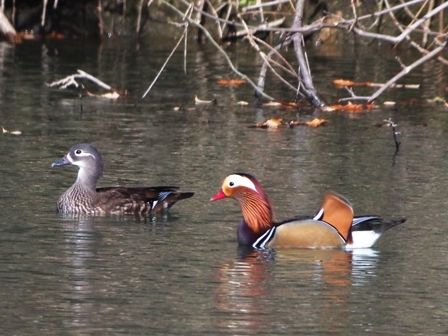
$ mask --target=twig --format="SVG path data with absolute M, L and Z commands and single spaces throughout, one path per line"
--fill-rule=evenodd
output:
M 268 67 L 272 69 L 272 68 L 269 61 L 270 61 L 273 55 L 275 54 L 279 55 L 278 50 L 289 45 L 292 41 L 291 39 L 286 42 L 280 44 L 276 46 L 265 56 L 263 64 L 260 71 L 258 82 L 258 87 L 259 91 L 256 91 L 256 98 L 258 99 L 262 97 L 260 95 L 259 97 L 259 92 L 263 92 L 265 86 L 266 74 Z M 293 70 L 291 71 L 294 73 L 295 78 L 299 78 L 298 74 Z M 258 45 L 254 43 L 254 47 L 258 47 Z M 296 87 L 292 87 L 294 88 L 292 89 L 296 91 Z M 289 66 L 289 63 L 285 63 L 288 64 Z
M 228 1 L 227 13 L 226 14 L 225 18 L 226 22 L 224 22 L 222 26 L 222 30 L 225 31 L 225 29 L 228 29 L 229 32 L 234 25 L 234 23 L 229 21 L 230 17 L 232 13 L 233 3 L 232 1 Z M 219 26 L 219 22 L 217 19 L 217 23 Z M 229 28 L 227 27 L 228 25 L 229 27 Z
M 215 9 L 210 1 L 211 0 L 205 0 L 213 15 L 217 18 L 218 18 L 218 15 Z M 216 21 L 216 25 L 218 32 L 219 39 L 222 39 L 223 35 L 223 31 L 220 24 L 219 25 L 219 21 Z M 229 6 L 228 14 L 227 19 L 230 14 L 231 8 L 230 4 Z
M 14 28 L 8 20 L 4 13 L 0 10 L 0 33 L 6 37 L 10 42 L 14 42 L 17 38 L 17 34 Z
M 118 92 L 118 91 L 112 88 L 112 87 L 93 76 L 83 71 L 78 69 L 78 74 L 74 74 L 66 77 L 60 80 L 47 84 L 48 88 L 49 87 L 59 86 L 60 89 L 66 89 L 69 85 L 74 85 L 76 88 L 80 86 L 83 87 L 83 86 L 77 83 L 76 79 L 78 79 L 82 78 L 87 79 L 93 82 L 99 86 L 107 90 L 112 91 Z
M 252 32 L 248 28 L 244 21 L 240 15 L 237 16 L 241 21 L 245 27 L 246 33 L 246 38 L 254 49 L 257 51 L 264 62 L 262 68 L 259 78 L 258 85 L 259 90 L 264 91 L 264 86 L 266 71 L 268 67 L 269 67 L 275 76 L 281 80 L 284 84 L 288 86 L 294 90 L 297 90 L 292 85 L 281 76 L 278 73 L 271 65 L 270 63 L 272 55 L 275 54 L 289 67 L 287 69 L 275 61 L 274 63 L 281 67 L 285 71 L 300 79 L 298 75 L 287 61 L 278 53 L 276 49 L 269 46 L 268 44 L 252 35 Z M 260 49 L 257 43 L 255 43 L 255 39 L 259 43 L 264 45 L 271 49 L 268 56 L 263 52 Z M 256 90 L 255 94 L 256 100 L 261 98 Z
M 140 2 L 138 8 L 137 20 L 136 27 L 136 36 L 139 37 L 141 26 L 141 19 L 143 7 L 144 0 L 140 0 Z
M 260 91 L 256 85 L 249 77 L 237 70 L 233 63 L 230 59 L 228 55 L 219 45 L 213 38 L 208 31 L 208 30 L 201 25 L 197 22 L 188 17 L 184 18 L 188 21 L 188 23 L 200 29 L 217 50 L 223 55 L 232 71 L 242 78 L 264 97 L 270 100 L 275 100 L 274 98 Z M 165 0 L 161 2 L 182 16 L 184 14 L 180 10 L 175 7 Z
M 291 1 L 292 0 L 276 0 L 278 1 L 273 1 L 269 2 L 261 3 L 254 5 L 243 7 L 242 10 L 244 12 L 269 6 L 273 6 L 278 5 L 283 3 L 287 3 Z
M 11 18 L 12 26 L 15 26 L 16 16 L 16 0 L 13 0 L 12 11 Z
M 44 0 L 43 2 L 43 6 L 41 20 L 41 27 L 44 27 L 45 23 L 46 13 L 46 11 L 48 0 Z
M 425 46 L 427 45 L 428 38 L 428 34 L 430 30 L 430 25 L 431 21 L 429 18 L 424 24 L 424 32 L 422 41 L 422 45 Z M 434 0 L 430 0 L 429 3 L 428 8 L 428 12 L 430 12 L 434 7 Z
M 308 62 L 306 58 L 306 55 L 303 49 L 304 44 L 303 35 L 300 33 L 295 33 L 292 37 L 295 52 L 299 67 L 299 72 L 303 81 L 302 92 L 313 105 L 317 108 L 321 108 L 325 105 L 319 98 L 313 84 L 311 76 Z M 294 28 L 302 26 L 303 17 L 305 0 L 298 0 L 296 4 L 296 10 L 295 15 L 294 22 L 292 27 Z M 298 84 L 302 83 L 300 80 Z
M 337 102 L 341 102 L 350 101 L 348 102 L 357 101 L 364 101 L 369 100 L 370 97 L 368 96 L 355 96 L 351 97 L 347 97 L 338 99 Z
M 357 96 L 355 94 L 352 89 L 346 86 L 343 88 L 350 94 L 352 98 Z
M 433 16 L 437 14 L 441 11 L 448 7 L 448 2 L 443 4 L 442 4 L 430 11 L 420 19 L 410 26 L 401 34 L 395 38 L 395 43 L 399 43 L 400 42 L 420 25 L 424 23 L 425 21 L 430 19 Z
M 297 73 L 291 65 L 278 51 L 278 49 L 283 47 L 287 47 L 288 43 L 283 43 L 278 45 L 279 48 L 275 47 L 271 47 L 269 44 L 253 35 L 251 35 L 251 39 L 255 40 L 258 44 L 256 44 L 256 45 L 260 44 L 266 46 L 271 51 L 267 54 L 266 58 L 267 56 L 271 62 L 278 66 L 283 70 L 291 75 L 295 77 L 299 77 Z M 277 62 L 271 59 L 273 55 L 275 55 L 286 65 L 284 66 Z
M 102 14 L 102 0 L 98 0 L 98 11 L 99 23 L 100 35 L 102 38 L 104 30 L 104 26 Z
M 354 1 L 355 0 L 351 0 L 351 4 L 354 20 L 354 24 L 353 22 L 352 27 L 354 27 L 354 26 L 358 21 L 358 17 L 355 4 Z M 349 32 L 353 29 L 349 28 Z
M 406 75 L 413 69 L 422 64 L 426 61 L 432 58 L 442 51 L 446 46 L 447 45 L 447 41 L 445 41 L 442 45 L 436 48 L 410 65 L 404 68 L 404 69 L 391 79 L 372 95 L 367 102 L 370 103 L 372 102 L 378 97 L 393 84 L 399 79 Z
M 266 69 L 269 68 L 275 76 L 287 86 L 291 88 L 292 90 L 296 91 L 296 88 L 293 86 L 285 79 L 274 69 L 270 63 L 270 61 L 271 61 L 286 71 L 293 75 L 300 80 L 301 80 L 299 76 L 292 70 L 290 70 L 273 61 L 263 52 L 259 49 L 257 44 L 254 41 L 254 37 L 249 38 L 251 37 L 247 36 L 251 44 L 259 53 L 264 62 L 263 63 L 262 69 L 263 71 L 263 75 L 260 74 L 259 81 L 258 86 L 260 89 L 264 89 L 264 82 Z M 257 96 L 256 98 L 261 98 Z M 260 80 L 261 78 L 262 80 L 261 82 Z
M 184 65 L 183 63 L 184 69 L 184 73 L 187 74 L 187 45 L 188 39 L 186 38 L 184 38 Z M 186 36 L 188 36 L 188 26 L 186 26 Z
M 388 126 L 392 127 L 394 141 L 396 146 L 396 152 L 398 152 L 401 142 L 398 141 L 398 137 L 396 137 L 402 133 L 396 131 L 396 128 L 398 125 L 394 123 L 391 119 L 390 117 L 388 120 L 384 120 L 382 121 L 389 125 Z
M 185 38 L 188 27 L 188 24 L 184 24 L 185 28 L 183 33 L 175 46 L 166 60 L 157 74 L 153 81 L 140 99 L 134 106 L 134 108 L 143 100 L 152 88 L 161 74 L 176 50 L 184 38 Z M 190 7 L 189 9 L 186 11 L 190 11 Z

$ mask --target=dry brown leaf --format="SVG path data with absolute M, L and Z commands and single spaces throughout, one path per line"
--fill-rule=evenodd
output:
M 66 35 L 60 33 L 52 32 L 50 36 L 50 38 L 55 39 L 65 39 L 66 37 Z
M 234 79 L 228 80 L 222 79 L 217 81 L 217 84 L 222 85 L 230 85 L 228 86 L 236 85 L 240 85 L 246 83 L 246 81 L 241 79 Z
M 40 36 L 39 35 L 26 32 L 22 32 L 17 34 L 19 35 L 21 39 L 28 40 L 34 40 L 40 38 Z
M 343 79 L 335 79 L 334 81 L 333 79 L 333 84 L 337 86 L 352 86 L 356 85 L 356 83 L 352 81 Z
M 264 105 L 262 106 L 279 106 L 282 104 L 279 102 L 271 101 L 267 103 L 262 104 Z
M 349 101 L 347 105 L 333 105 L 329 107 L 335 110 L 345 111 L 354 113 L 361 112 L 365 110 L 369 110 L 373 108 L 374 107 L 373 103 L 367 104 L 355 104 L 350 102 Z
M 120 95 L 119 93 L 115 91 L 106 93 L 104 94 L 99 95 L 91 93 L 88 91 L 86 91 L 88 96 L 93 97 L 103 98 L 112 99 L 116 99 L 120 97 Z
M 270 128 L 277 128 L 281 123 L 283 119 L 283 118 L 274 119 L 272 118 L 268 120 L 262 125 L 264 125 Z
M 312 120 L 304 123 L 308 126 L 315 127 L 317 127 L 325 123 L 327 123 L 330 121 L 323 119 L 315 118 Z
M 283 118 L 280 118 L 276 119 L 272 118 L 266 121 L 261 124 L 257 124 L 248 126 L 250 128 L 278 128 L 278 126 L 282 125 L 282 122 Z
M 2 126 L 2 132 L 3 134 L 8 133 L 14 135 L 20 135 L 23 133 L 20 131 L 10 131 L 6 129 Z
M 217 103 L 217 99 L 215 98 L 211 100 L 202 100 L 197 97 L 197 94 L 195 97 L 195 104 L 215 104 Z
M 271 101 L 267 103 L 262 104 L 264 105 L 262 106 L 278 106 L 289 107 L 294 108 L 299 107 L 299 104 L 298 104 L 294 102 L 289 102 L 275 101 Z

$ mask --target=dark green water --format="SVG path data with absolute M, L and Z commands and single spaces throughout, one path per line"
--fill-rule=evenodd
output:
M 131 42 L 114 40 L 101 43 L 84 41 L 30 42 L 15 46 L 0 44 L 0 122 L 6 129 L 22 131 L 22 135 L 0 134 L 0 186 L 0 291 L 1 335 L 125 335 L 184 334 L 242 335 L 246 334 L 369 335 L 440 334 L 446 332 L 448 272 L 446 257 L 448 250 L 447 171 L 448 115 L 445 106 L 428 104 L 425 99 L 446 93 L 446 70 L 431 62 L 406 81 L 425 84 L 419 91 L 389 90 L 373 111 L 357 114 L 335 112 L 316 115 L 330 120 L 326 127 L 267 130 L 246 127 L 269 117 L 297 118 L 297 110 L 268 107 L 237 106 L 238 100 L 252 101 L 252 91 L 248 86 L 227 87 L 216 84 L 218 78 L 234 78 L 224 60 L 211 47 L 190 45 L 186 76 L 182 70 L 182 51 L 176 54 L 148 96 L 135 110 L 132 106 L 146 90 L 173 47 L 156 41 L 137 46 Z M 243 253 L 237 249 L 236 228 L 240 213 L 235 201 L 208 202 L 219 188 L 224 177 L 238 170 L 255 174 L 270 195 L 279 219 L 299 214 L 313 214 L 326 190 L 335 190 L 351 200 L 358 214 L 378 214 L 385 217 L 408 217 L 408 223 L 387 233 L 372 250 L 350 253 L 335 251 L 287 251 Z M 87 141 L 99 147 L 107 166 L 101 185 L 147 185 L 174 184 L 196 193 L 194 198 L 178 203 L 167 216 L 149 220 L 110 217 L 74 219 L 62 218 L 55 213 L 56 199 L 75 180 L 76 168 L 50 168 L 73 144 Z M 385 51 L 370 47 L 364 50 L 309 50 L 316 84 L 330 102 L 346 94 L 332 87 L 331 80 L 342 77 L 359 81 L 384 82 L 400 69 Z M 74 73 L 81 68 L 120 90 L 129 89 L 132 97 L 115 101 L 88 97 L 79 98 L 76 89 L 60 91 L 44 84 Z M 238 68 L 256 80 L 260 59 L 251 52 L 227 49 Z M 398 125 L 402 145 L 397 155 L 390 128 L 373 126 L 391 117 Z M 288 101 L 295 97 L 271 77 L 269 93 Z M 217 98 L 217 105 L 193 105 L 196 94 L 201 99 Z M 397 110 L 382 106 L 384 100 L 398 101 Z M 299 117 L 308 120 L 314 117 L 305 108 Z M 101 92 L 92 84 L 83 82 L 91 92 Z M 183 103 L 187 110 L 174 110 Z M 412 98 L 416 99 L 412 106 L 405 105 Z M 361 95 L 372 89 L 359 89 Z

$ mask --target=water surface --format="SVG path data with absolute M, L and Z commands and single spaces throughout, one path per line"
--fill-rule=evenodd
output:
M 446 146 L 448 119 L 445 106 L 429 104 L 426 99 L 445 93 L 446 79 L 444 69 L 431 61 L 406 81 L 425 83 L 419 91 L 388 90 L 375 110 L 354 115 L 340 112 L 315 114 L 306 106 L 300 110 L 268 107 L 239 106 L 236 102 L 253 100 L 249 86 L 225 87 L 215 84 L 218 78 L 234 78 L 224 60 L 210 46 L 191 46 L 187 61 L 187 75 L 182 72 L 182 52 L 176 54 L 148 96 L 137 108 L 132 108 L 158 72 L 173 46 L 150 41 L 137 46 L 131 41 L 114 41 L 87 41 L 28 42 L 15 46 L 1 43 L 0 114 L 4 128 L 23 131 L 21 136 L 4 134 L 0 143 L 2 192 L 0 196 L 0 262 L 2 334 L 33 335 L 200 334 L 229 335 L 259 334 L 356 335 L 442 334 L 446 332 L 448 270 L 445 259 L 448 251 Z M 240 213 L 235 201 L 208 202 L 226 175 L 240 170 L 256 175 L 270 196 L 279 220 L 299 214 L 313 214 L 326 190 L 334 190 L 352 200 L 357 214 L 376 214 L 386 217 L 408 217 L 407 224 L 389 231 L 372 250 L 351 252 L 333 251 L 239 251 L 236 241 L 236 228 Z M 64 218 L 55 213 L 56 198 L 76 179 L 75 167 L 49 168 L 74 144 L 80 142 L 94 143 L 102 153 L 107 167 L 101 186 L 174 184 L 196 193 L 194 197 L 176 204 L 167 216 L 145 219 L 132 217 Z M 329 102 L 346 94 L 333 88 L 330 80 L 343 77 L 360 81 L 384 82 L 400 69 L 386 51 L 372 45 L 361 50 L 314 48 L 309 54 L 317 86 Z M 122 91 L 128 89 L 132 97 L 115 101 L 79 96 L 77 91 L 48 88 L 45 84 L 73 73 L 80 68 Z M 305 121 L 317 116 L 330 120 L 326 126 L 318 128 L 251 129 L 246 126 L 274 116 L 293 121 L 298 116 Z M 233 62 L 256 80 L 261 61 L 253 52 L 228 46 Z M 399 125 L 401 148 L 396 154 L 390 128 L 374 126 L 391 117 Z M 287 101 L 295 97 L 271 77 L 269 84 L 270 93 Z M 217 105 L 194 106 L 195 94 L 201 99 L 217 98 Z M 381 105 L 384 100 L 398 101 L 395 109 Z M 88 91 L 100 92 L 93 84 L 85 83 Z M 360 95 L 371 91 L 359 89 Z

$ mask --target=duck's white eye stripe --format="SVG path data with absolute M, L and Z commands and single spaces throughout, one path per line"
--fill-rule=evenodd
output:
M 86 152 L 82 152 L 82 150 L 80 154 L 76 153 L 78 151 L 75 151 L 75 153 L 76 157 L 89 157 L 89 156 L 93 158 L 94 159 L 96 159 L 94 155 L 90 153 Z M 71 153 L 67 154 L 67 156 L 70 162 L 73 162 L 74 161 L 70 154 Z
M 249 188 L 257 192 L 258 192 L 254 184 L 251 180 L 246 177 L 238 175 L 234 174 L 236 175 L 230 175 L 228 178 L 228 183 L 227 183 L 229 187 L 234 187 L 241 186 Z
M 90 156 L 94 158 L 95 160 L 95 156 L 93 154 L 86 152 L 82 152 L 78 154 L 75 154 L 80 157 L 86 157 Z

